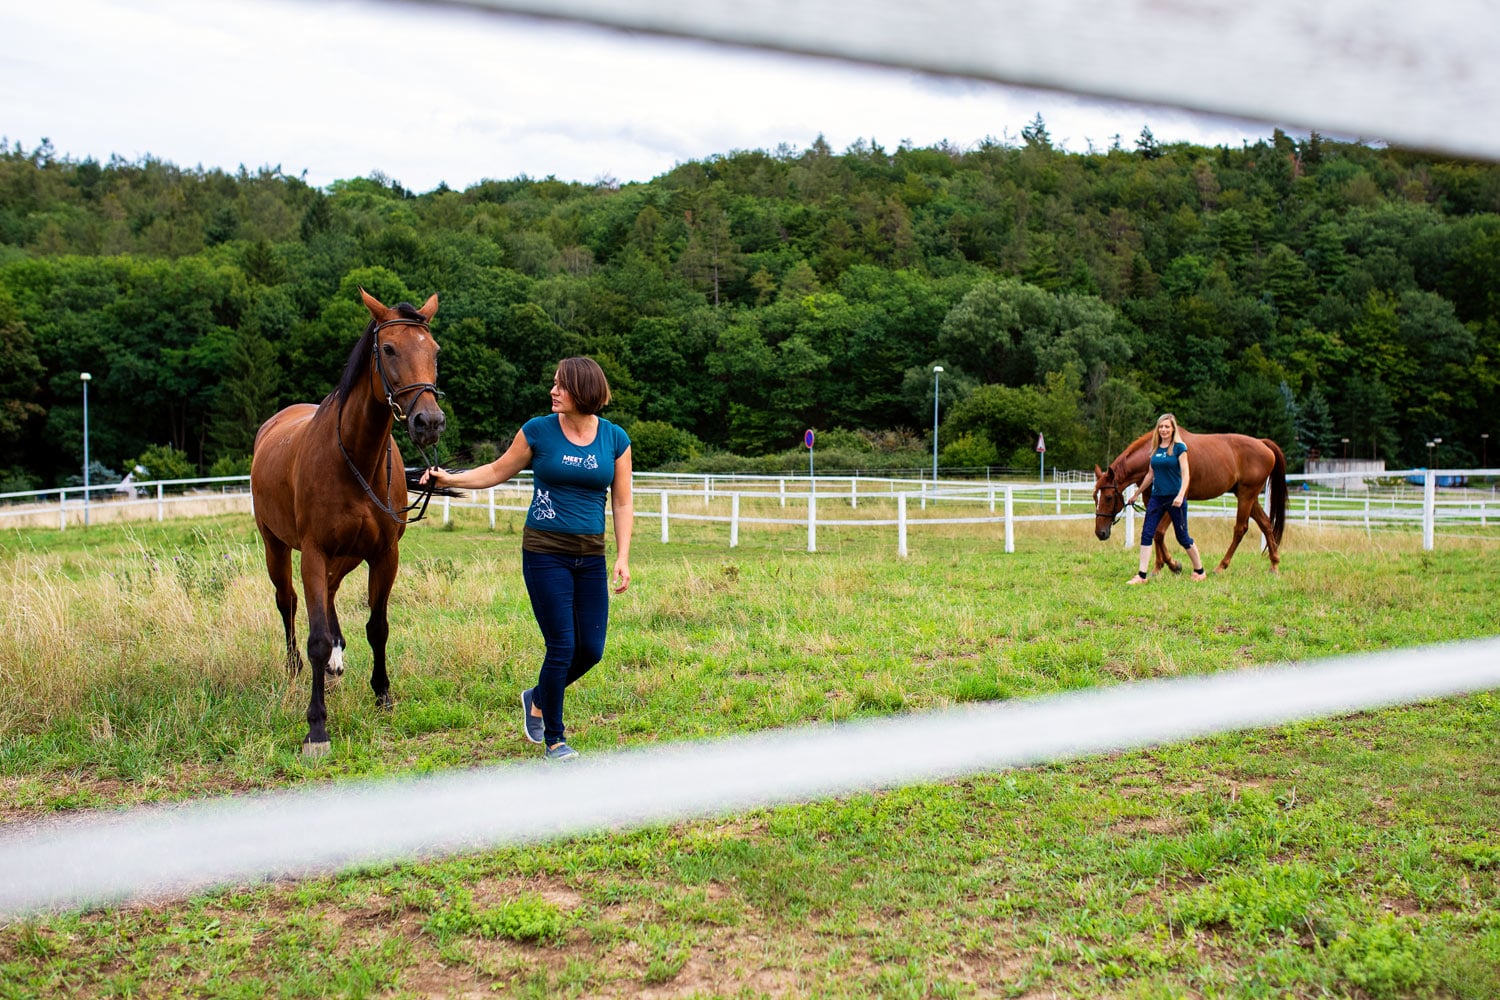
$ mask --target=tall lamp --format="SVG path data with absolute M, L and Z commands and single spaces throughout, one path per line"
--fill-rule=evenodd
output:
M 933 482 L 935 491 L 938 473 L 938 452 L 939 400 L 938 391 L 940 375 L 945 371 L 941 365 L 935 365 L 933 369 L 934 377 L 934 407 L 933 430 Z
M 92 375 L 88 372 L 81 372 L 80 377 L 83 389 L 83 437 L 84 523 L 86 527 L 90 524 L 90 494 L 89 490 L 90 480 L 89 434 L 88 423 L 88 385 Z

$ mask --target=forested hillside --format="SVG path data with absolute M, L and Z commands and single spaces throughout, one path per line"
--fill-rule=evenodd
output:
M 608 415 L 632 429 L 640 468 L 691 458 L 725 470 L 796 446 L 808 426 L 841 451 L 912 456 L 931 446 L 933 364 L 939 364 L 944 465 L 1033 464 L 1036 433 L 1046 433 L 1049 465 L 1090 468 L 1169 410 L 1193 431 L 1232 430 L 1276 438 L 1298 463 L 1312 450 L 1422 466 L 1437 435 L 1439 465 L 1475 464 L 1500 407 L 1500 167 L 1277 133 L 1272 141 L 1237 149 L 1158 144 L 1147 130 L 1132 146 L 1082 155 L 1055 150 L 1039 117 L 1016 144 L 986 143 L 972 149 L 851 147 L 739 152 L 683 165 L 649 182 L 612 187 L 519 178 L 416 194 L 378 175 L 316 188 L 278 171 L 188 170 L 158 160 L 81 162 L 7 143 L 0 155 L 0 491 L 63 483 L 82 471 L 81 371 L 90 371 L 90 453 L 113 471 L 148 455 L 154 474 L 243 471 L 257 424 L 287 402 L 319 399 L 331 388 L 366 321 L 358 286 L 391 303 L 439 294 L 440 379 L 451 421 L 442 456 L 454 462 L 487 458 L 527 417 L 544 411 L 554 361 L 574 352 L 596 356 L 617 390 Z

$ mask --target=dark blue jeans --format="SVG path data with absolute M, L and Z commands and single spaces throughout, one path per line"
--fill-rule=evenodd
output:
M 522 572 L 536 618 L 547 648 L 533 699 L 543 715 L 546 745 L 550 746 L 564 740 L 563 706 L 565 689 L 601 660 L 606 640 L 609 598 L 608 575 L 605 556 L 574 557 L 522 551 Z
M 1166 513 L 1170 515 L 1176 538 L 1180 546 L 1186 550 L 1195 543 L 1188 532 L 1187 519 L 1188 505 L 1185 499 L 1181 507 L 1173 506 L 1174 496 L 1160 496 L 1153 495 L 1148 498 L 1144 518 L 1140 545 L 1145 547 L 1153 544 L 1155 534 L 1162 515 Z

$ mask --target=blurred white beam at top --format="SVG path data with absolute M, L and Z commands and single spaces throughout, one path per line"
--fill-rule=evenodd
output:
M 1488 124 L 1500 105 L 1500 7 L 1494 0 L 1440 0 L 1423 4 L 1392 0 L 922 0 L 470 0 L 456 0 L 462 6 L 859 61 L 1242 117 L 1292 127 L 1488 159 L 1500 159 L 1500 132 Z

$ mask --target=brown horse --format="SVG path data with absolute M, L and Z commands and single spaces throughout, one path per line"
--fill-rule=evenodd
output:
M 1284 531 L 1287 496 L 1285 455 L 1274 441 L 1237 434 L 1194 434 L 1180 429 L 1181 438 L 1188 447 L 1190 467 L 1188 500 L 1207 500 L 1232 492 L 1238 500 L 1233 539 L 1215 572 L 1227 570 L 1252 517 L 1263 532 L 1273 573 L 1279 569 L 1279 549 Z M 1128 485 L 1139 486 L 1148 470 L 1155 430 L 1136 438 L 1104 471 L 1095 466 L 1096 537 L 1106 541 L 1125 506 L 1124 493 Z M 1156 572 L 1165 565 L 1175 573 L 1181 572 L 1181 564 L 1168 555 L 1164 541 L 1168 522 L 1164 517 L 1154 536 Z M 1268 517 L 1259 500 L 1268 478 L 1271 484 L 1271 513 Z
M 285 408 L 262 424 L 253 446 L 251 488 L 254 511 L 285 632 L 288 670 L 295 674 L 301 665 L 294 629 L 297 598 L 293 584 L 291 550 L 301 551 L 301 576 L 308 617 L 307 656 L 312 668 L 312 695 L 306 715 L 309 731 L 303 742 L 305 755 L 317 757 L 329 749 L 324 696 L 324 674 L 342 674 L 344 641 L 334 603 L 340 583 L 361 562 L 369 563 L 367 636 L 373 655 L 371 685 L 379 705 L 391 706 L 385 656 L 388 600 L 399 566 L 399 544 L 408 520 L 407 487 L 402 458 L 391 433 L 394 419 L 404 419 L 412 441 L 421 449 L 436 442 L 446 426 L 435 383 L 437 346 L 429 329 L 439 301 L 434 293 L 420 310 L 404 302 L 390 309 L 362 289 L 359 294 L 373 318 L 352 351 L 338 386 L 320 404 L 300 403 Z

